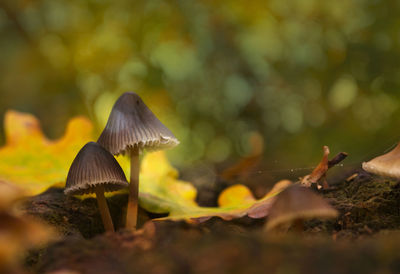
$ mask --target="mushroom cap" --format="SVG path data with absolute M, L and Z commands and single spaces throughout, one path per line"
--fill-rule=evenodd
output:
M 113 154 L 123 154 L 136 146 L 140 150 L 144 149 L 149 150 L 158 150 L 176 146 L 179 142 L 170 130 L 165 126 L 161 122 L 145 104 L 139 96 L 133 92 L 127 92 L 120 96 L 114 105 L 109 117 L 105 128 L 99 138 L 97 142 Z
M 400 179 L 400 141 L 395 148 L 389 152 L 383 155 L 377 157 L 373 159 L 368 162 L 363 162 L 362 167 L 365 171 L 382 176 Z
M 81 149 L 75 158 L 69 170 L 66 182 L 64 193 L 70 195 L 95 193 L 95 187 L 99 185 L 103 185 L 106 192 L 114 191 L 128 186 L 128 184 L 124 172 L 112 154 L 95 142 L 89 142 Z
M 268 231 L 282 224 L 289 223 L 297 219 L 329 218 L 336 218 L 339 213 L 320 196 L 316 194 L 311 190 L 305 187 L 295 185 L 289 187 L 279 194 L 271 208 L 266 227 Z

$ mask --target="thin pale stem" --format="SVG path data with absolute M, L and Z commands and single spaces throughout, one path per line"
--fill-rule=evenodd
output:
M 127 210 L 126 227 L 127 229 L 136 230 L 138 210 L 138 203 L 139 181 L 139 150 L 136 146 L 131 152 L 131 172 L 130 177 L 129 194 Z
M 107 202 L 104 195 L 104 185 L 100 185 L 95 188 L 95 189 L 97 201 L 104 227 L 107 232 L 114 232 L 114 228 L 112 220 L 107 203 Z

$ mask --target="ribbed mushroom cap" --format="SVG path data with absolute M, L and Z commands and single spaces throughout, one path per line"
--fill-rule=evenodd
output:
M 67 178 L 64 192 L 69 195 L 95 193 L 95 187 L 99 185 L 103 185 L 106 192 L 114 191 L 128 186 L 126 178 L 122 169 L 114 157 L 106 150 L 98 144 L 94 142 L 89 142 L 81 149 L 75 158 L 70 168 Z
M 266 229 L 270 230 L 282 224 L 289 223 L 295 220 L 300 219 L 325 218 L 337 218 L 338 212 L 321 197 L 308 188 L 295 185 L 289 187 L 281 193 L 278 196 L 271 208 L 267 224 Z
M 400 179 L 400 142 L 393 150 L 383 155 L 377 157 L 368 162 L 363 162 L 362 167 L 365 171 L 382 176 Z
M 102 133 L 97 142 L 104 147 L 114 155 L 123 154 L 131 148 L 136 147 L 140 149 L 154 150 L 158 150 L 176 146 L 179 142 L 170 130 L 162 124 L 158 118 L 153 113 L 144 103 L 140 97 L 135 92 L 127 92 L 120 96 L 114 105 L 105 128 Z

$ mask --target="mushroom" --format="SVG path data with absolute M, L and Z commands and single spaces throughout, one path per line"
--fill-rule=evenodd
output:
M 289 187 L 279 194 L 276 200 L 272 206 L 270 212 L 266 226 L 266 230 L 269 231 L 281 226 L 286 226 L 287 228 L 292 224 L 306 219 L 319 218 L 337 218 L 338 212 L 321 197 L 308 188 L 296 185 L 294 185 Z
M 130 155 L 131 161 L 131 168 L 129 192 L 126 223 L 126 228 L 135 230 L 137 222 L 138 199 L 139 181 L 139 153 L 145 149 L 151 151 L 163 149 L 176 146 L 179 142 L 170 130 L 162 124 L 159 120 L 136 93 L 132 92 L 126 92 L 117 100 L 112 109 L 105 128 L 101 134 L 97 142 L 113 154 L 115 155 L 122 154 L 126 154 Z
M 362 168 L 367 172 L 379 175 L 386 177 L 397 178 L 395 179 L 400 179 L 400 142 L 394 149 L 387 153 L 362 164 Z
M 112 154 L 111 154 L 101 146 L 94 142 L 89 142 L 81 149 L 75 158 L 69 170 L 66 182 L 64 193 L 68 195 L 80 195 L 84 194 L 95 193 L 104 227 L 105 227 L 106 231 L 114 231 L 114 228 L 110 214 L 104 194 L 104 192 L 114 191 L 128 186 L 125 176 L 122 169 Z

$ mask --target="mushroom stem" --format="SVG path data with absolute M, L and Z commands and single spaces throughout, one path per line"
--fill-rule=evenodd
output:
M 100 185 L 95 187 L 95 191 L 99 209 L 105 230 L 108 232 L 114 232 L 114 228 L 112 220 L 107 203 L 107 202 L 104 195 L 104 185 Z
M 139 180 L 139 148 L 135 146 L 131 152 L 131 172 L 130 177 L 129 194 L 127 210 L 126 227 L 128 229 L 136 230 L 137 221 L 138 205 Z

